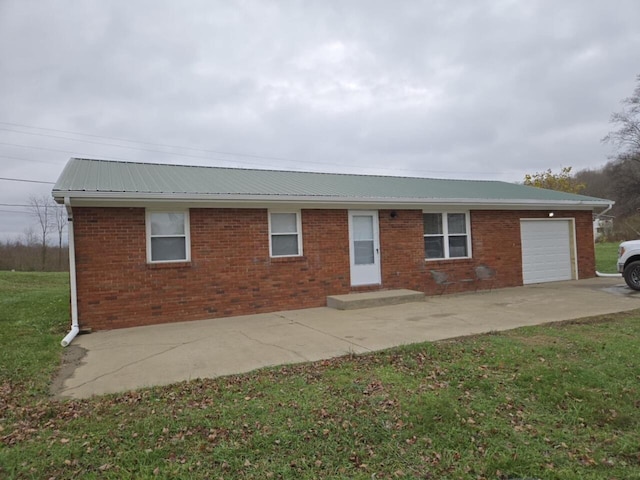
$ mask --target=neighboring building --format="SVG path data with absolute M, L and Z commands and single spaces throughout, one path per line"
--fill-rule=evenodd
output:
M 594 240 L 597 241 L 603 240 L 612 234 L 613 230 L 613 223 L 615 217 L 610 215 L 594 215 L 593 222 Z
M 55 200 L 66 205 L 73 219 L 70 231 L 72 290 L 72 304 L 80 327 L 96 330 L 323 306 L 327 296 L 352 292 L 405 288 L 432 294 L 442 293 L 444 284 L 435 274 L 447 275 L 446 293 L 484 288 L 490 284 L 476 281 L 476 267 L 482 266 L 491 272 L 493 287 L 510 287 L 524 284 L 594 277 L 595 271 L 592 212 L 611 206 L 607 200 L 495 181 L 471 181 L 238 169 L 117 162 L 74 158 L 69 161 L 53 190 Z

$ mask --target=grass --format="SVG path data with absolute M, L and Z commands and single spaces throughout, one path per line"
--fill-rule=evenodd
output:
M 619 242 L 599 242 L 595 244 L 596 270 L 602 273 L 617 273 L 617 255 Z
M 288 479 L 343 478 L 381 479 L 414 478 L 506 479 L 510 478 L 573 479 L 640 479 L 640 346 L 640 311 L 551 326 L 521 328 L 508 332 L 397 348 L 366 355 L 351 355 L 327 361 L 259 370 L 245 375 L 187 382 L 83 400 L 58 401 L 47 397 L 47 382 L 60 357 L 59 337 L 67 328 L 66 278 L 62 275 L 0 273 L 0 303 L 3 337 L 0 401 L 0 478 L 279 478 Z
M 59 362 L 61 352 L 59 346 L 61 336 L 69 326 L 69 294 L 68 273 L 46 273 L 0 272 L 0 366 L 0 385 L 9 384 L 36 396 L 45 395 L 48 390 L 47 385 Z

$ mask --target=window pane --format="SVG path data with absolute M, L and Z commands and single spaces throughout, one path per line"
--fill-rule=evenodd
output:
M 151 260 L 154 261 L 182 260 L 186 260 L 186 241 L 184 237 L 160 237 L 151 239 Z
M 353 233 L 354 241 L 365 240 L 373 240 L 373 218 L 370 216 L 353 216 Z
M 277 256 L 298 255 L 298 236 L 294 234 L 295 235 L 272 235 L 272 256 Z
M 435 236 L 433 237 L 424 237 L 425 251 L 425 258 L 444 258 L 444 251 L 443 236 Z
M 467 236 L 449 236 L 449 254 L 451 258 L 460 257 L 467 257 Z
M 151 213 L 151 235 L 184 235 L 185 231 L 184 227 L 185 221 L 185 213 L 172 213 L 158 212 L 156 213 Z
M 271 213 L 271 233 L 297 233 L 297 224 L 296 213 Z
M 428 214 L 423 214 L 424 230 L 424 235 L 439 235 L 443 233 L 442 226 L 442 214 L 436 214 L 430 213 Z
M 374 263 L 374 244 L 373 240 L 366 240 L 362 241 L 354 241 L 354 263 L 357 265 L 370 265 Z
M 448 234 L 466 234 L 466 227 L 465 214 L 448 214 Z

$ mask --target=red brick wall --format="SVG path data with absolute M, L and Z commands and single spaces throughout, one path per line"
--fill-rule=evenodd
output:
M 79 320 L 81 327 L 95 330 L 321 306 L 326 304 L 326 295 L 347 293 L 353 290 L 350 286 L 349 260 L 348 215 L 346 210 L 302 210 L 303 257 L 273 259 L 269 257 L 267 209 L 190 209 L 191 245 L 191 262 L 174 264 L 146 264 L 145 212 L 143 208 L 74 208 L 74 224 L 76 248 Z M 473 259 L 426 262 L 423 257 L 422 214 L 421 210 L 398 210 L 392 219 L 390 209 L 379 212 L 382 280 L 382 289 L 407 288 L 424 291 L 428 294 L 438 293 L 441 288 L 432 281 L 430 270 L 445 270 L 456 280 L 472 278 L 475 265 L 485 264 L 497 270 L 495 287 L 522 285 L 519 218 L 544 218 L 547 212 L 489 211 L 471 211 Z M 565 216 L 576 218 L 579 278 L 593 277 L 594 259 L 591 212 L 576 212 L 556 212 L 556 219 Z M 458 282 L 446 291 L 452 292 L 467 288 L 475 288 L 475 284 Z
M 548 218 L 548 211 L 486 211 L 471 211 L 471 226 L 473 234 L 473 256 L 477 263 L 485 264 L 498 271 L 496 286 L 503 287 L 518 285 L 522 285 L 522 276 L 520 224 L 520 219 L 529 219 Z M 575 218 L 578 265 L 578 278 L 590 278 L 595 276 L 595 259 L 592 220 L 592 211 L 554 211 L 554 218 Z
M 446 288 L 447 294 L 491 286 L 497 288 L 522 285 L 520 219 L 548 218 L 548 211 L 523 211 L 481 210 L 471 211 L 472 259 L 424 261 L 422 210 L 409 210 L 396 211 L 396 218 L 391 218 L 390 211 L 380 210 L 380 232 L 383 288 L 407 288 L 423 291 L 427 294 L 439 294 L 443 288 L 434 281 L 431 274 L 432 270 L 446 272 L 453 284 Z M 594 246 L 591 211 L 556 211 L 554 218 L 575 218 L 579 278 L 590 278 L 595 276 Z M 495 281 L 478 284 L 461 280 L 475 280 L 475 267 L 485 265 L 496 271 Z
M 379 221 L 382 281 L 383 287 L 388 289 L 403 288 L 424 291 L 424 280 L 425 270 L 423 231 L 423 215 L 421 210 L 392 210 L 397 214 L 391 218 L 391 210 L 379 210 Z

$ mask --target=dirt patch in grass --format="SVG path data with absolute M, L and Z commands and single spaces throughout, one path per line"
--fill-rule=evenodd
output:
M 83 360 L 87 353 L 87 350 L 77 345 L 71 345 L 66 347 L 63 354 L 60 367 L 53 379 L 50 388 L 50 394 L 57 399 L 63 398 L 59 395 L 63 391 L 65 381 L 73 376 L 77 367 L 83 363 Z

